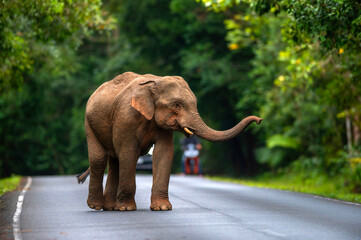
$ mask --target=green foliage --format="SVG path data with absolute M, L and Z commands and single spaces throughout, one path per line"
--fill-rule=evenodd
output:
M 350 182 L 348 182 L 352 184 L 352 189 L 354 193 L 361 193 L 361 164 L 357 164 L 356 166 L 352 168 L 350 176 Z
M 223 1 L 211 0 L 197 0 L 203 3 L 206 7 L 217 12 L 222 11 L 229 11 L 239 6 L 249 5 L 247 13 L 242 16 L 235 14 L 234 19 L 226 20 L 236 24 L 234 20 L 245 20 L 245 22 L 255 16 L 256 20 L 251 20 L 251 24 L 257 24 L 258 17 L 262 18 L 264 14 L 273 13 L 277 15 L 281 12 L 286 12 L 289 16 L 290 21 L 286 23 L 287 28 L 285 30 L 289 38 L 299 44 L 313 41 L 318 43 L 327 50 L 339 49 L 346 47 L 355 50 L 360 48 L 361 12 L 361 5 L 358 1 L 346 0 L 304 0 L 300 1 L 296 0 L 284 0 L 280 1 L 270 0 L 227 0 Z M 238 27 L 235 29 L 240 33 L 250 33 L 255 30 L 246 26 L 248 24 L 242 24 L 242 28 Z
M 261 164 L 266 166 L 269 168 L 273 171 L 274 171 L 280 167 L 284 166 L 288 164 L 287 160 L 291 159 L 292 151 L 280 147 L 274 148 L 273 148 L 262 147 L 257 149 L 256 153 L 257 161 Z
M 101 0 L 79 1 L 55 0 L 51 1 L 41 0 L 34 0 L 28 1 L 15 0 L 11 1 L 2 1 L 0 4 L 0 63 L 0 92 L 10 88 L 20 88 L 24 80 L 24 75 L 34 70 L 34 66 L 37 62 L 35 45 L 40 44 L 56 44 L 65 42 L 72 47 L 76 47 L 80 45 L 81 41 L 81 37 L 90 35 L 94 30 L 101 30 L 111 27 L 112 19 L 103 19 L 101 11 Z
M 22 177 L 18 176 L 12 175 L 12 176 L 7 178 L 1 179 L 0 180 L 0 198 L 4 193 L 9 192 L 15 190 L 18 186 L 20 182 L 21 178 Z
M 245 1 L 227 1 L 201 0 L 208 9 L 228 15 L 225 21 L 229 50 L 240 51 L 251 47 L 255 55 L 249 75 L 253 81 L 237 105 L 241 109 L 249 103 L 260 107 L 260 114 L 265 120 L 263 124 L 264 128 L 258 133 L 264 136 L 266 148 L 262 146 L 255 151 L 258 162 L 275 172 L 280 168 L 284 168 L 288 165 L 297 171 L 310 171 L 316 174 L 324 174 L 342 179 L 339 187 L 351 185 L 358 186 L 358 169 L 352 170 L 347 162 L 351 153 L 344 152 L 345 136 L 344 117 L 351 117 L 353 126 L 360 126 L 360 95 L 361 87 L 359 79 L 361 73 L 357 59 L 360 58 L 360 23 L 361 9 L 358 1 L 335 1 L 331 0 L 309 1 L 295 1 L 289 0 L 277 1 L 267 0 Z M 361 143 L 355 140 L 355 144 Z
M 0 11 L 0 50 L 1 54 L 0 59 L 0 133 L 1 137 L 0 150 L 0 176 L 7 176 L 13 172 L 20 174 L 37 174 L 74 173 L 74 166 L 80 160 L 86 160 L 85 151 L 82 158 L 69 162 L 69 155 L 74 155 L 68 151 L 75 148 L 69 138 L 74 136 L 73 124 L 69 120 L 74 118 L 71 106 L 78 107 L 82 96 L 89 96 L 83 91 L 88 89 L 87 83 L 88 79 L 78 80 L 76 75 L 83 66 L 76 52 L 84 37 L 89 36 L 97 31 L 101 32 L 112 28 L 114 22 L 113 18 L 106 18 L 105 13 L 101 11 L 101 4 L 100 0 L 82 1 L 48 1 L 34 0 L 30 1 L 2 1 Z
M 326 0 L 308 1 L 286 0 L 281 3 L 286 10 L 293 18 L 292 28 L 305 34 L 309 38 L 320 43 L 322 47 L 326 48 L 328 50 L 337 49 L 345 47 L 355 50 L 354 48 L 360 48 L 359 44 L 361 36 L 361 2 L 350 0 Z M 303 41 L 302 37 L 299 41 Z
M 285 136 L 283 135 L 277 134 L 272 136 L 267 139 L 267 147 L 269 148 L 280 147 L 296 149 L 299 147 L 299 142 L 297 139 L 290 137 Z

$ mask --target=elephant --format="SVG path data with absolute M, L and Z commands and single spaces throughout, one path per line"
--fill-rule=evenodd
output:
M 131 72 L 126 72 L 103 84 L 90 96 L 86 106 L 85 119 L 85 129 L 87 141 L 90 168 L 81 175 L 77 176 L 79 182 L 83 182 L 90 173 L 89 191 L 87 201 L 89 208 L 97 210 L 112 210 L 129 211 L 138 209 L 134 199 L 136 188 L 135 176 L 136 170 L 136 164 L 139 156 L 146 154 L 154 143 L 153 162 L 153 183 L 151 193 L 151 210 L 172 210 L 172 205 L 169 200 L 168 189 L 173 158 L 173 131 L 181 131 L 187 138 L 194 134 L 207 141 L 223 141 L 233 138 L 245 129 L 252 122 L 261 123 L 262 119 L 255 116 L 248 116 L 231 129 L 224 131 L 216 131 L 207 126 L 198 113 L 196 97 L 184 79 L 178 76 L 158 76 L 150 74 L 141 75 Z M 109 166 L 107 180 L 103 194 L 103 177 L 107 163 Z

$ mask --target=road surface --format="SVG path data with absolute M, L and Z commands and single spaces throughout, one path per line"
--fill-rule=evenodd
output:
M 171 176 L 170 191 L 170 200 L 173 205 L 173 211 L 159 212 L 150 211 L 150 196 L 152 179 L 151 175 L 138 175 L 136 199 L 138 210 L 134 212 L 115 212 L 97 211 L 89 209 L 86 204 L 88 181 L 82 185 L 78 185 L 74 176 L 33 177 L 31 186 L 25 195 L 20 220 L 21 233 L 22 239 L 78 239 L 198 239 L 299 239 L 343 239 L 361 239 L 361 206 L 317 197 L 309 195 L 276 190 L 257 188 L 227 183 L 217 182 L 198 177 L 180 176 Z

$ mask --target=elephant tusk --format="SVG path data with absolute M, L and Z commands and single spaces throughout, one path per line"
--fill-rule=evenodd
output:
M 192 133 L 188 128 L 184 127 L 184 131 L 189 134 L 192 135 L 193 135 L 193 131 Z

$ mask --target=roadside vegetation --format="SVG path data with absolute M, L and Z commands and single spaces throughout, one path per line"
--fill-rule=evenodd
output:
M 202 160 L 204 174 L 219 175 L 277 184 L 280 188 L 292 183 L 291 189 L 310 188 L 310 192 L 324 191 L 327 196 L 349 195 L 357 202 L 361 193 L 361 44 L 361 5 L 358 1 L 342 0 L 297 1 L 293 0 L 141 0 L 109 0 L 71 1 L 15 0 L 0 2 L 0 177 L 6 177 L 13 173 L 22 175 L 71 174 L 83 172 L 88 166 L 86 141 L 84 131 L 84 110 L 88 98 L 100 84 L 126 71 L 164 75 L 180 75 L 187 81 L 197 97 L 199 112 L 211 127 L 222 130 L 227 129 L 246 116 L 256 115 L 265 119 L 259 127 L 252 126 L 239 136 L 228 142 L 217 143 L 203 142 Z M 173 172 L 180 172 L 181 158 L 180 140 L 183 136 L 177 133 L 174 141 L 176 146 Z
M 4 193 L 9 192 L 15 190 L 19 185 L 21 178 L 20 176 L 12 175 L 11 177 L 7 177 L 7 178 L 0 179 L 0 198 Z
M 308 176 L 308 174 L 297 174 L 293 173 L 286 173 L 274 175 L 265 174 L 250 179 L 244 178 L 237 178 L 217 176 L 205 176 L 211 180 L 228 182 L 245 185 L 256 187 L 278 189 L 316 195 L 351 202 L 361 203 L 361 197 L 359 193 L 356 193 L 351 187 L 345 187 L 345 180 L 341 177 L 331 178 L 326 175 L 322 175 Z

